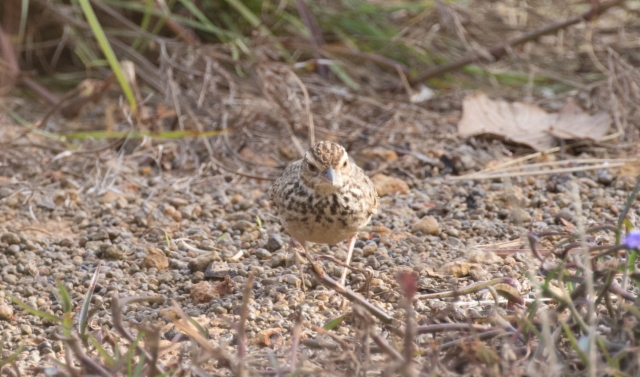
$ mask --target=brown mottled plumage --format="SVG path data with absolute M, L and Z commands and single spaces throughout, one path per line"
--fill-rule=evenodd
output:
M 350 238 L 346 263 L 349 264 L 355 241 L 356 233 L 368 223 L 379 207 L 378 195 L 372 182 L 358 166 L 351 162 L 345 149 L 337 143 L 322 141 L 313 145 L 306 153 L 303 159 L 291 163 L 271 188 L 269 195 L 276 207 L 276 212 L 288 233 L 305 247 L 305 242 L 335 244 Z M 346 268 L 340 282 L 345 284 Z

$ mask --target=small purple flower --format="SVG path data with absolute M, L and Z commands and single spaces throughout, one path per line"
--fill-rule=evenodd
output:
M 631 249 L 640 249 L 640 230 L 631 230 L 623 240 L 622 244 Z

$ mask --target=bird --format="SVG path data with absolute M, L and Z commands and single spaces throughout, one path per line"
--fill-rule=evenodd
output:
M 275 212 L 285 230 L 293 239 L 301 244 L 307 256 L 307 243 L 337 244 L 348 239 L 348 248 L 345 265 L 349 266 L 356 240 L 357 232 L 368 224 L 372 217 L 378 212 L 379 198 L 373 183 L 360 167 L 354 163 L 343 146 L 332 141 L 319 141 L 311 146 L 300 160 L 291 162 L 269 190 L 269 199 L 275 206 Z M 344 268 L 339 283 L 344 287 L 348 269 Z

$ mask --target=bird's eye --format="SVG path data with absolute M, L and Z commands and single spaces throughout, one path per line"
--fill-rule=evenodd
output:
M 343 167 L 346 167 L 347 166 L 347 162 L 346 160 L 343 164 Z
M 317 170 L 317 167 L 313 165 L 310 163 L 308 163 L 308 167 L 309 171 L 314 172 L 318 171 Z

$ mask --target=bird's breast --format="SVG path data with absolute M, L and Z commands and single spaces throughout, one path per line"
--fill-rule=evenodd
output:
M 290 196 L 288 205 L 281 214 L 283 225 L 292 236 L 301 241 L 335 244 L 347 239 L 367 224 L 371 216 L 370 212 L 363 209 L 359 202 L 350 195 L 336 193 L 329 195 Z

